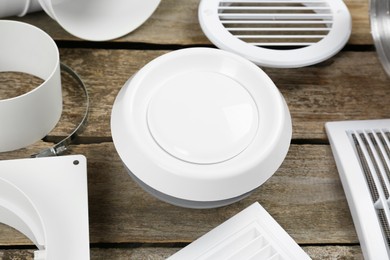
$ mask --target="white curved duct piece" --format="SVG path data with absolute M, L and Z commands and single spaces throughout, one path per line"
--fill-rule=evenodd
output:
M 13 184 L 5 179 L 0 177 L 0 223 L 3 223 L 18 230 L 30 239 L 40 250 L 44 249 L 43 245 L 45 244 L 45 234 L 42 220 L 37 210 L 35 205 L 23 191 Z
M 3 0 L 1 1 L 0 2 L 0 18 L 2 17 L 19 16 L 23 16 L 28 13 L 34 12 L 42 10 L 42 8 L 38 0 Z
M 140 26 L 150 17 L 160 3 L 160 0 L 85 0 L 81 1 L 75 0 L 7 0 L 0 3 L 0 17 L 5 17 L 15 15 L 22 16 L 31 11 L 43 9 L 50 17 L 58 22 L 66 31 L 75 36 L 86 40 L 95 41 L 102 41 L 111 40 L 126 35 Z

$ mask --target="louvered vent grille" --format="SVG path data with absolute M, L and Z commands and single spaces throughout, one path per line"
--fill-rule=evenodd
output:
M 233 259 L 262 259 L 266 260 L 277 259 L 281 260 L 284 259 L 277 251 L 270 242 L 265 236 L 261 234 L 261 229 L 256 223 L 252 223 L 252 224 L 232 236 L 221 242 L 212 250 L 201 256 L 198 260 L 224 259 L 228 260 Z
M 358 157 L 372 200 L 382 231 L 383 237 L 390 249 L 390 213 L 389 209 L 390 171 L 390 151 L 389 147 L 390 137 L 390 132 L 387 130 L 366 130 L 362 131 L 347 131 Z
M 303 1 L 287 0 L 224 0 L 220 2 L 218 10 L 220 21 L 223 25 L 232 35 L 249 44 L 256 46 L 274 49 L 294 49 L 309 46 L 318 42 L 326 36 L 332 28 L 333 20 L 333 15 L 331 9 L 326 1 L 318 0 Z
M 209 232 L 169 258 L 169 260 L 233 260 L 237 259 L 242 260 L 309 260 L 310 258 L 268 213 L 260 204 L 255 203 L 250 206 Z

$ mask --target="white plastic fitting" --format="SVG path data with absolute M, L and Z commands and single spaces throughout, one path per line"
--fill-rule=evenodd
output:
M 75 36 L 86 40 L 97 41 L 104 41 L 117 38 L 127 34 L 136 29 L 150 17 L 160 3 L 160 0 L 85 0 L 81 1 L 77 0 L 30 0 L 25 1 L 19 0 L 7 0 L 2 4 L 0 1 L 0 17 L 5 17 L 11 15 L 17 15 L 22 16 L 31 9 L 33 10 L 37 9 L 37 1 L 38 1 L 43 9 L 50 17 L 58 22 L 66 31 Z
M 60 74 L 60 64 L 58 48 L 53 40 L 45 32 L 38 28 L 28 24 L 14 21 L 0 20 L 1 39 L 0 44 L 0 72 L 21 72 L 30 74 L 38 77 L 44 80 L 42 84 L 31 91 L 22 95 L 16 97 L 0 100 L 0 152 L 14 150 L 25 147 L 39 140 L 49 133 L 54 127 L 60 118 L 62 110 L 62 98 Z
M 71 259 L 84 260 L 89 260 L 89 236 L 88 213 L 87 172 L 86 158 L 81 155 L 66 156 L 32 159 L 4 160 L 0 161 L 0 222 L 12 227 L 24 234 L 37 246 L 38 250 L 34 254 L 34 260 L 67 260 Z
M 0 2 L 0 18 L 2 17 L 17 16 L 23 16 L 28 13 L 34 12 L 42 10 L 42 8 L 40 4 L 39 5 L 39 0 L 3 0 L 1 1 Z
M 198 208 L 208 208 L 226 205 L 242 199 L 272 176 L 284 160 L 290 144 L 292 128 L 290 115 L 286 104 L 281 94 L 269 77 L 253 63 L 235 54 L 213 48 L 189 48 L 168 53 L 153 60 L 126 82 L 116 99 L 112 110 L 111 127 L 114 144 L 130 175 L 146 190 L 160 199 L 179 206 Z

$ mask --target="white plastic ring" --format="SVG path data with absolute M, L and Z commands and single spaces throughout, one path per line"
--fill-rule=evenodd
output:
M 42 84 L 31 91 L 17 97 L 0 100 L 0 152 L 10 151 L 25 147 L 39 140 L 49 133 L 57 123 L 61 115 L 62 109 L 62 98 L 60 74 L 60 67 L 59 52 L 55 43 L 50 36 L 40 29 L 31 25 L 19 22 L 2 20 L 0 23 L 0 30 L 2 34 L 2 39 L 0 42 L 0 72 L 19 72 L 31 74 L 44 80 Z

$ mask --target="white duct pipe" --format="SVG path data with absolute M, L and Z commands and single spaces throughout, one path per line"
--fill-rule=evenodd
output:
M 21 72 L 31 74 L 45 81 L 33 90 L 16 97 L 0 100 L 0 152 L 10 151 L 22 148 L 34 143 L 48 134 L 55 126 L 60 118 L 62 110 L 62 101 L 59 51 L 53 39 L 43 31 L 35 27 L 28 24 L 15 21 L 0 20 L 0 30 L 1 34 L 0 47 L 0 72 Z
M 42 8 L 39 3 L 38 0 L 1 0 L 0 3 L 0 18 L 4 17 L 15 16 L 23 16 L 27 13 L 34 12 L 42 10 Z
M 66 31 L 75 36 L 86 40 L 97 41 L 103 41 L 117 38 L 127 34 L 134 30 L 146 21 L 152 14 L 162 0 L 81 0 L 0 0 L 0 18 L 15 15 L 22 16 L 31 11 L 42 9 L 52 18 L 58 22 Z

